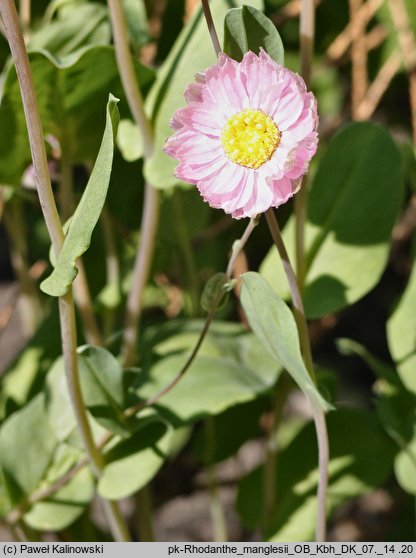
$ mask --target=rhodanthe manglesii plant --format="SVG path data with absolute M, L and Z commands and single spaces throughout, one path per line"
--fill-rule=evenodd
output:
M 318 140 L 317 131 L 318 119 L 315 95 L 308 91 L 302 78 L 274 61 L 262 48 L 258 56 L 252 52 L 247 52 L 240 63 L 221 53 L 216 64 L 196 76 L 196 82 L 189 85 L 184 93 L 188 105 L 176 112 L 171 123 L 176 132 L 166 143 L 165 152 L 180 161 L 176 171 L 176 177 L 186 182 L 196 184 L 203 198 L 213 207 L 222 209 L 236 218 L 253 217 L 272 207 L 277 207 L 286 202 L 300 187 L 301 178 L 307 171 L 309 163 L 316 151 Z

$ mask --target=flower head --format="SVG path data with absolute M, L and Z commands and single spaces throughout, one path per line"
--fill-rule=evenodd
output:
M 261 49 L 258 56 L 248 51 L 240 63 L 221 53 L 217 63 L 196 77 L 196 82 L 189 85 L 185 91 L 186 107 L 178 110 L 173 117 L 171 125 L 177 132 L 166 141 L 165 152 L 180 162 L 174 175 L 179 179 L 196 185 L 204 199 L 213 207 L 222 209 L 236 218 L 251 217 L 284 203 L 299 189 L 302 177 L 307 171 L 309 163 L 316 151 L 318 139 L 316 130 L 318 121 L 316 100 L 312 93 L 308 92 L 302 78 L 274 61 Z

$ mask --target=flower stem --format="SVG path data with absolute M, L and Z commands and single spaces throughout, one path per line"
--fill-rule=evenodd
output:
M 6 520 L 8 524 L 16 524 L 21 518 L 30 506 L 34 504 L 50 497 L 69 482 L 84 466 L 88 464 L 88 458 L 83 458 L 68 472 L 54 483 L 45 488 L 42 488 L 36 491 L 29 497 L 27 501 L 14 509 L 7 515 Z M 144 402 L 139 403 L 127 409 L 124 413 L 126 418 L 134 416 L 145 407 L 149 407 L 157 402 L 175 386 L 189 368 L 197 354 L 208 331 L 211 322 L 219 301 L 214 301 L 212 308 L 207 317 L 202 331 L 190 356 L 182 368 L 172 382 L 159 392 Z M 251 219 L 240 240 L 234 243 L 232 254 L 228 265 L 226 274 L 228 279 L 230 279 L 233 271 L 233 265 L 248 239 L 251 233 L 258 222 L 256 219 Z M 97 443 L 96 447 L 100 450 L 106 446 L 113 439 L 114 434 L 107 431 Z
M 142 306 L 143 292 L 149 276 L 154 250 L 159 217 L 159 191 L 146 182 L 144 194 L 144 202 L 141 226 L 142 233 L 139 247 L 136 254 L 132 280 L 132 288 L 128 297 L 124 333 L 122 347 L 122 357 L 125 367 L 129 367 L 134 363 L 136 342 L 139 334 L 139 323 Z M 143 137 L 143 153 L 145 159 L 149 158 L 153 151 L 153 131 L 144 109 L 143 99 L 138 85 L 131 54 L 129 48 L 127 27 L 122 6 L 120 0 L 108 0 L 108 4 L 112 26 L 117 63 L 121 79 L 130 109 Z
M 306 319 L 301 296 L 298 287 L 295 274 L 291 265 L 280 231 L 276 218 L 272 209 L 269 209 L 266 213 L 266 219 L 272 236 L 282 261 L 291 292 L 294 308 L 294 313 L 298 329 L 300 344 L 306 368 L 313 381 L 316 383 Z M 319 463 L 319 476 L 317 509 L 316 540 L 321 541 L 325 540 L 326 513 L 326 505 L 328 478 L 329 446 L 324 413 L 320 407 L 316 405 L 311 401 L 312 412 L 318 441 Z
M 218 37 L 213 20 L 212 15 L 209 4 L 209 0 L 201 0 L 203 10 L 205 18 L 207 24 L 211 39 L 217 57 L 222 51 Z
M 294 314 L 298 329 L 301 348 L 306 367 L 313 381 L 316 383 L 309 337 L 306 319 L 301 295 L 298 286 L 297 280 L 282 238 L 279 226 L 273 210 L 270 207 L 265 214 L 271 235 L 279 253 L 289 285 L 294 307 Z
M 64 236 L 51 186 L 43 135 L 37 101 L 28 58 L 15 6 L 13 0 L 1 0 L 0 5 L 0 13 L 2 17 L 19 82 L 29 138 L 30 146 L 35 173 L 37 190 L 47 228 L 50 235 L 55 256 L 58 257 L 63 243 Z M 67 294 L 59 299 L 60 319 L 65 370 L 71 401 L 76 418 L 79 432 L 83 441 L 93 471 L 98 477 L 103 467 L 102 457 L 94 442 L 83 402 L 80 388 L 78 370 L 75 317 L 72 288 Z M 125 535 L 122 540 L 129 540 L 127 530 L 121 522 L 122 518 L 114 513 L 114 505 L 106 507 L 111 526 L 118 525 L 118 532 L 113 532 L 116 536 L 123 531 Z
M 318 442 L 319 466 L 319 474 L 317 498 L 316 530 L 314 539 L 318 542 L 322 542 L 326 540 L 326 505 L 328 485 L 329 442 L 328 437 L 325 415 L 322 409 L 316 404 L 312 403 L 311 405 L 313 418 Z

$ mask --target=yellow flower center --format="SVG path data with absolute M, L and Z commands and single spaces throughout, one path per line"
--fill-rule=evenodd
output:
M 246 109 L 230 117 L 222 130 L 221 139 L 226 154 L 229 158 L 233 162 L 246 167 L 256 169 L 269 160 L 280 143 L 281 133 L 271 117 L 260 110 Z

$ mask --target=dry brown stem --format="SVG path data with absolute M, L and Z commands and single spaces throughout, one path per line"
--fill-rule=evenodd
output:
M 272 21 L 278 26 L 280 26 L 288 20 L 299 16 L 301 9 L 301 0 L 293 0 L 281 8 L 275 15 L 271 17 Z M 314 0 L 315 7 L 319 6 L 323 0 Z
M 349 47 L 357 30 L 354 27 L 352 19 L 349 24 L 345 28 L 330 45 L 327 50 L 328 57 L 332 60 L 337 60 L 343 56 Z M 383 3 L 384 0 L 369 0 L 361 6 L 356 15 L 360 18 L 362 25 L 366 26 L 378 9 Z
M 365 35 L 366 22 L 362 15 L 361 9 L 363 0 L 349 0 L 350 20 L 352 27 L 351 55 L 352 67 L 352 116 L 354 120 L 358 118 L 358 108 L 366 94 L 368 85 L 367 64 L 367 47 Z
M 356 120 L 367 120 L 372 116 L 391 81 L 400 68 L 401 64 L 401 56 L 399 52 L 394 51 L 380 69 L 376 77 L 370 85 L 364 98 L 357 108 L 356 115 Z

